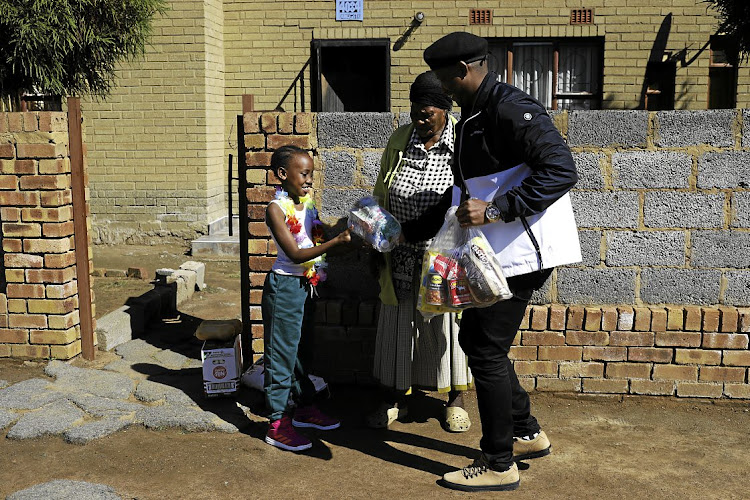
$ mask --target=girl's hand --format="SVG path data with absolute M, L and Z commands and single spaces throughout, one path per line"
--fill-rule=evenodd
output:
M 341 244 L 350 242 L 352 239 L 350 234 L 350 230 L 348 227 L 334 238 L 337 244 Z

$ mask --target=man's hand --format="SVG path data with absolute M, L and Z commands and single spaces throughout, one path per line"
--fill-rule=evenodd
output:
M 479 199 L 471 198 L 462 203 L 458 208 L 456 212 L 456 216 L 459 222 L 462 227 L 481 225 L 486 223 L 485 215 L 485 211 L 489 203 Z

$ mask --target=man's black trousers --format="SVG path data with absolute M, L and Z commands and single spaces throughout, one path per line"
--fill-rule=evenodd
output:
M 482 429 L 480 447 L 494 470 L 504 470 L 512 465 L 513 437 L 530 435 L 541 430 L 537 420 L 531 413 L 529 396 L 521 386 L 508 356 L 509 351 L 524 315 L 528 303 L 533 291 L 542 286 L 552 270 L 545 271 L 509 278 L 508 283 L 515 297 L 484 308 L 466 309 L 462 314 L 459 336 L 459 342 L 467 357 L 474 380 Z

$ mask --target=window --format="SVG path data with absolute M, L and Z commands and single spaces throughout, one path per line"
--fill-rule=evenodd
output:
M 490 69 L 497 72 L 503 81 L 519 88 L 536 98 L 549 109 L 596 109 L 600 107 L 601 99 L 602 64 L 602 42 L 598 39 L 507 40 L 495 39 L 490 41 L 490 50 L 494 57 L 490 57 Z
M 370 40 L 312 40 L 312 68 L 311 72 L 313 111 L 344 111 L 349 112 L 390 111 L 390 41 L 386 39 L 374 39 Z
M 723 109 L 734 108 L 736 104 L 737 82 L 737 49 L 722 36 L 712 36 L 710 40 L 709 90 L 708 101 L 708 109 Z
M 62 111 L 62 98 L 59 96 L 55 96 L 43 94 L 37 94 L 25 93 L 21 98 L 21 111 Z
M 646 110 L 654 111 L 674 109 L 676 66 L 676 61 L 666 61 L 662 62 L 648 62 L 646 72 L 646 88 L 644 101 Z

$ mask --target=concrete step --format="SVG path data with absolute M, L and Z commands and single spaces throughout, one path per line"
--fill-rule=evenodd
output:
M 229 236 L 226 232 L 211 235 L 203 236 L 191 242 L 191 254 L 193 257 L 206 256 L 218 256 L 222 255 L 231 256 L 239 256 L 240 251 L 239 238 L 238 232 L 234 232 L 233 236 Z
M 208 229 L 208 234 L 213 235 L 226 234 L 228 231 L 228 216 L 224 216 L 209 224 Z M 232 216 L 232 222 L 233 234 L 238 234 L 239 230 L 239 215 Z

